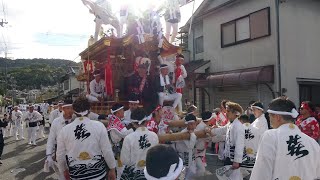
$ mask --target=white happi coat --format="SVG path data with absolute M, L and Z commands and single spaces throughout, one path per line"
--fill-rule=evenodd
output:
M 129 129 L 129 130 L 125 127 L 120 119 L 114 115 L 109 115 L 108 117 L 109 121 L 108 125 L 107 130 L 110 131 L 110 137 L 113 144 L 117 144 L 118 143 L 125 137 L 129 134 L 133 132 L 133 129 Z
M 211 140 L 208 138 L 200 138 L 202 139 L 198 139 L 196 145 L 196 158 L 200 157 L 204 157 L 206 152 L 206 143 L 207 143 Z M 205 129 L 207 126 L 202 120 L 197 126 L 195 130 L 196 131 L 198 131 L 205 130 Z
M 131 110 L 129 109 L 125 111 L 124 114 L 124 120 L 122 121 L 126 126 L 130 124 L 131 122 Z
M 243 161 L 241 167 L 248 168 L 250 169 L 253 168 L 255 161 L 261 136 L 259 129 L 256 129 L 258 128 L 251 126 L 253 125 L 249 123 L 245 123 L 243 124 L 245 131 L 245 146 L 247 158 L 247 160 Z
M 134 167 L 135 170 L 143 170 L 145 163 L 147 151 L 152 147 L 158 144 L 159 143 L 158 136 L 154 132 L 150 131 L 145 127 L 139 127 L 132 133 L 128 135 L 124 138 L 123 146 L 122 147 L 120 159 L 123 164 L 129 167 Z
M 65 126 L 71 122 L 71 119 L 67 120 L 64 117 L 65 116 L 61 116 L 53 120 L 53 121 L 50 128 L 50 132 L 47 140 L 46 151 L 46 155 L 53 155 L 55 152 L 55 146 L 57 143 L 57 138 L 59 133 L 62 129 Z M 67 124 L 66 122 L 67 121 Z
M 261 140 L 261 143 L 258 150 L 256 162 L 253 169 L 250 180 L 254 180 L 261 179 L 261 178 L 271 180 L 286 180 L 290 179 L 313 180 L 320 178 L 320 148 L 316 141 L 303 133 L 300 130 L 296 125 L 289 123 L 282 125 L 276 129 L 269 130 L 264 133 Z
M 253 121 L 252 126 L 258 128 L 261 134 L 261 135 L 266 131 L 269 129 L 268 126 L 267 120 L 265 116 L 265 114 L 262 114 L 260 117 L 256 118 L 254 122 Z
M 42 120 L 42 115 L 37 111 L 33 110 L 33 111 L 31 114 L 30 111 L 27 112 L 25 116 L 25 120 L 29 122 L 30 123 L 37 122 Z
M 62 115 L 63 114 L 62 111 L 59 110 L 59 108 L 54 110 L 50 113 L 49 118 L 49 122 L 51 125 L 54 120 L 55 119 Z
M 96 97 L 96 98 L 101 97 L 102 97 L 104 92 L 105 92 L 105 82 L 102 80 L 101 80 L 97 83 L 95 79 L 91 81 L 89 87 L 90 85 L 90 95 Z
M 228 158 L 233 162 L 242 163 L 242 161 L 244 156 L 244 152 L 245 144 L 244 146 L 245 140 L 245 131 L 243 126 L 241 122 L 237 119 L 236 118 L 233 122 L 223 127 L 213 129 L 212 132 L 213 134 L 223 136 L 221 135 L 226 135 L 225 147 L 224 154 L 225 157 Z
M 63 174 L 64 171 L 68 169 L 71 179 L 84 180 L 84 179 L 99 180 L 104 178 L 107 174 L 107 170 L 106 163 L 110 169 L 115 168 L 116 164 L 112 150 L 111 145 L 109 141 L 108 134 L 104 126 L 101 122 L 93 121 L 86 117 L 77 118 L 71 123 L 62 128 L 62 129 L 59 133 L 57 143 L 57 157 L 59 172 Z
M 206 170 L 205 169 L 205 162 L 203 162 L 203 157 L 204 159 L 206 155 L 206 151 L 207 145 L 210 140 L 210 138 L 200 138 L 202 139 L 198 139 L 196 144 L 195 147 L 195 153 L 196 169 L 197 175 L 201 175 L 200 176 L 204 175 Z M 205 130 L 205 129 L 207 126 L 202 120 L 197 126 L 195 130 L 196 131 L 198 131 Z
M 14 123 L 16 127 L 17 127 L 21 126 L 22 120 L 21 122 L 23 115 L 23 114 L 20 110 L 14 111 L 16 110 L 12 111 L 12 116 L 11 116 Z
M 183 161 L 184 166 L 188 168 L 188 171 L 190 171 L 192 175 L 196 173 L 195 153 L 195 147 L 196 141 L 186 140 L 182 140 L 184 141 L 177 141 L 172 144 L 172 147 L 175 149 L 179 156 Z M 187 127 L 180 132 L 188 132 Z M 194 136 L 194 133 L 193 134 Z

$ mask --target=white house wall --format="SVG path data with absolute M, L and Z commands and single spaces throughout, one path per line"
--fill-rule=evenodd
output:
M 249 14 L 267 7 L 271 7 L 270 14 L 272 16 L 274 15 L 273 4 L 271 1 L 259 0 L 244 0 L 246 1 L 241 1 L 229 6 L 206 17 L 203 19 L 204 33 L 204 59 L 211 59 L 211 71 L 214 72 L 225 71 L 244 68 L 262 66 L 266 65 L 275 64 L 276 60 L 276 38 L 274 25 L 275 23 L 271 20 L 271 36 L 240 44 L 228 47 L 221 48 L 221 24 L 225 23 Z
M 80 87 L 80 85 L 79 81 L 77 81 L 76 77 L 72 77 L 71 80 L 71 89 L 69 90 L 72 90 Z
M 289 91 L 285 94 L 297 104 L 299 103 L 299 87 L 296 78 L 303 78 L 320 79 L 320 34 L 319 36 L 320 28 L 320 1 L 308 0 L 288 0 L 280 5 L 280 14 L 281 46 L 282 77 L 282 87 Z

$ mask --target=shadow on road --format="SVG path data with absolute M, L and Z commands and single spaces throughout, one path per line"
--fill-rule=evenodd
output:
M 37 146 L 28 145 L 26 141 L 13 141 L 17 143 L 17 147 L 16 145 L 15 150 L 8 153 L 5 153 L 2 157 L 2 159 L 6 159 L 14 157 L 16 157 L 20 154 L 19 153 L 25 152 L 24 151 L 33 149 L 37 147 Z M 39 146 L 43 146 L 42 145 L 46 144 L 46 140 L 44 139 L 36 144 Z M 18 145 L 19 144 L 21 145 Z
M 45 150 L 42 151 L 27 159 L 20 162 L 19 164 L 21 164 L 21 168 L 25 168 L 26 170 L 22 172 L 19 173 L 15 176 L 16 180 L 23 180 L 27 177 L 31 175 L 34 175 L 40 172 L 42 173 L 39 174 L 35 177 L 32 179 L 45 179 L 45 177 L 49 176 L 54 173 L 53 172 L 47 173 L 42 172 L 43 171 L 44 161 L 46 156 L 45 155 Z

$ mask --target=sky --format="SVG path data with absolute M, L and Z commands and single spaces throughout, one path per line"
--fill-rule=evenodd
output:
M 81 60 L 78 54 L 86 48 L 89 37 L 94 34 L 95 28 L 94 17 L 84 5 L 81 0 L 0 0 L 0 22 L 3 18 L 9 23 L 2 27 L 0 25 L 0 57 L 5 57 L 5 52 L 7 52 L 7 57 L 14 59 L 23 58 L 55 58 L 72 60 L 77 61 Z M 180 27 L 184 25 L 191 16 L 192 12 L 193 2 L 181 7 L 182 19 L 179 25 Z M 111 0 L 113 11 L 118 12 L 120 0 Z M 160 0 L 130 0 L 136 4 L 144 4 L 148 1 L 153 1 L 157 2 Z M 196 0 L 194 12 L 199 5 L 200 5 L 203 0 Z

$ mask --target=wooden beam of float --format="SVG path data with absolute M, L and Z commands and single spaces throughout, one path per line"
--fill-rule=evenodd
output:
M 184 120 L 176 120 L 172 121 L 168 121 L 168 126 L 171 127 L 184 127 L 188 126 L 186 125 Z
M 190 134 L 187 132 L 177 132 L 179 133 L 174 133 L 168 134 L 158 135 L 159 141 L 159 143 L 163 143 L 171 141 L 175 141 L 188 140 L 190 139 Z M 198 138 L 206 138 L 208 137 L 205 132 L 205 130 L 200 130 L 202 131 L 196 131 L 195 134 L 197 137 Z M 178 120 L 180 121 L 173 121 L 168 123 L 172 125 L 175 127 L 181 127 L 181 125 L 185 125 L 183 120 Z M 109 120 L 101 120 L 98 122 L 102 122 L 107 128 Z
M 171 121 L 168 121 L 168 126 L 171 127 L 187 127 L 187 124 L 185 124 L 185 120 L 175 120 Z M 201 119 L 199 118 L 197 118 L 197 123 L 198 125 L 201 121 Z
M 162 135 L 158 135 L 159 141 L 159 143 L 163 143 L 171 141 L 176 141 L 189 140 L 190 138 L 190 134 L 187 132 L 180 132 L 178 133 L 166 134 Z M 202 131 L 196 131 L 195 134 L 197 137 L 198 138 L 204 138 L 208 137 L 205 132 L 205 130 L 200 130 Z

